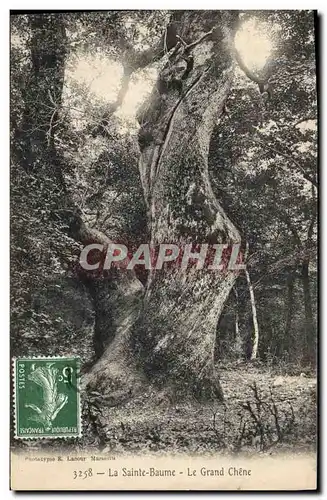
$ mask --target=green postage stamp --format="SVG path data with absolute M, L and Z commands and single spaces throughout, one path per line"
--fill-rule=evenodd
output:
M 37 357 L 33 358 L 14 358 L 14 396 L 15 418 L 15 437 L 24 439 L 37 438 L 79 437 L 81 433 L 79 375 L 80 362 L 79 358 L 59 357 Z

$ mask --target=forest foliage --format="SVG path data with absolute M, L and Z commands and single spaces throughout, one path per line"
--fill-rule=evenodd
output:
M 67 211 L 76 211 L 86 224 L 123 242 L 136 246 L 148 237 L 145 206 L 138 171 L 138 126 L 134 115 L 143 113 L 161 63 L 162 39 L 169 17 L 169 11 L 138 12 L 60 13 L 66 30 L 56 42 L 46 30 L 51 16 L 11 15 L 11 71 L 12 169 L 11 173 L 12 295 L 12 329 L 13 349 L 46 354 L 83 349 L 85 361 L 92 359 L 95 318 L 94 306 L 85 281 L 75 274 L 75 263 L 82 244 L 73 238 Z M 253 286 L 259 329 L 259 357 L 264 361 L 313 362 L 315 355 L 316 336 L 317 270 L 316 257 L 317 235 L 317 111 L 314 17 L 312 12 L 267 11 L 258 13 L 243 12 L 243 22 L 252 19 L 271 34 L 273 47 L 265 67 L 269 88 L 264 91 L 239 68 L 223 114 L 218 118 L 210 147 L 210 177 L 216 195 L 249 245 L 248 268 Z M 217 358 L 250 358 L 253 340 L 253 312 L 246 278 L 241 274 L 229 298 L 218 326 Z M 49 65 L 42 83 L 31 69 L 35 52 L 42 59 L 42 44 L 53 44 L 58 53 L 54 68 Z M 57 167 L 49 166 L 40 153 L 39 143 L 43 135 L 55 149 L 64 180 L 55 181 Z M 63 189 L 70 195 L 70 207 L 63 201 Z M 35 48 L 36 30 L 43 30 L 39 37 L 39 44 Z M 61 77 L 63 81 L 61 96 L 56 86 Z M 54 77 L 53 88 L 44 85 Z M 107 293 L 106 284 L 98 284 Z

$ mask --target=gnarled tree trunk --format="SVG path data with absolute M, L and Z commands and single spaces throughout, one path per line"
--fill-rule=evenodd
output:
M 240 235 L 219 204 L 212 191 L 208 171 L 208 153 L 212 129 L 223 108 L 231 85 L 233 70 L 232 51 L 230 46 L 236 15 L 226 12 L 181 12 L 174 15 L 178 34 L 159 75 L 157 87 L 153 92 L 147 111 L 142 117 L 142 127 L 140 133 L 140 174 L 148 209 L 149 228 L 152 244 L 172 243 L 184 248 L 185 244 L 232 244 L 240 241 Z M 223 397 L 214 367 L 214 351 L 217 322 L 224 304 L 236 278 L 235 271 L 198 270 L 194 267 L 184 270 L 177 266 L 169 266 L 159 270 L 151 270 L 145 290 L 133 271 L 118 269 L 110 270 L 109 277 L 112 282 L 108 301 L 109 319 L 113 339 L 99 360 L 85 377 L 84 382 L 89 389 L 96 388 L 106 393 L 111 404 L 120 404 L 149 383 L 182 394 L 192 394 L 199 398 L 209 399 Z M 86 226 L 65 188 L 62 159 L 55 149 L 54 130 L 58 120 L 64 72 L 65 32 L 61 17 L 50 15 L 32 18 L 32 80 L 29 91 L 33 93 L 32 106 L 26 105 L 21 133 L 23 141 L 19 160 L 28 169 L 37 171 L 41 160 L 43 167 L 39 172 L 51 176 L 60 195 L 57 213 L 61 213 L 72 237 L 84 244 L 98 242 L 108 246 L 111 237 Z M 41 113 L 42 127 L 35 126 Z

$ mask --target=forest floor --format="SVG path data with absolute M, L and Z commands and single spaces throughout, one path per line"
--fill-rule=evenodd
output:
M 167 399 L 167 395 L 149 391 L 119 407 L 105 407 L 101 401 L 97 406 L 88 407 L 88 417 L 84 426 L 83 438 L 79 440 L 51 440 L 51 447 L 79 451 L 93 449 L 98 452 L 124 454 L 172 454 L 183 453 L 192 455 L 218 453 L 275 453 L 291 451 L 300 453 L 314 450 L 316 443 L 317 408 L 316 404 L 317 380 L 313 373 L 293 369 L 284 370 L 268 369 L 264 364 L 242 363 L 230 363 L 219 368 L 221 383 L 225 398 L 225 402 L 204 404 L 195 400 L 171 402 Z M 50 445 L 48 439 L 41 442 L 20 443 L 18 447 L 46 448 Z
M 123 408 L 108 408 L 99 414 L 97 432 L 100 437 L 100 443 L 95 440 L 94 445 L 99 446 L 106 452 L 129 453 L 189 453 L 194 454 L 224 452 L 228 453 L 247 452 L 268 452 L 294 450 L 302 451 L 315 449 L 317 416 L 316 399 L 316 377 L 308 371 L 287 375 L 273 369 L 268 370 L 264 365 L 247 363 L 231 363 L 220 370 L 221 382 L 225 397 L 224 403 L 204 404 L 194 400 L 182 402 L 169 403 L 165 397 L 149 392 L 142 395 L 126 404 Z

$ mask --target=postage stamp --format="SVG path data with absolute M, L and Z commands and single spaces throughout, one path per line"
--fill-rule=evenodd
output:
M 25 439 L 38 438 L 79 437 L 81 432 L 79 376 L 80 358 L 71 357 L 33 357 L 29 358 L 14 358 L 14 394 L 15 416 L 15 437 Z

